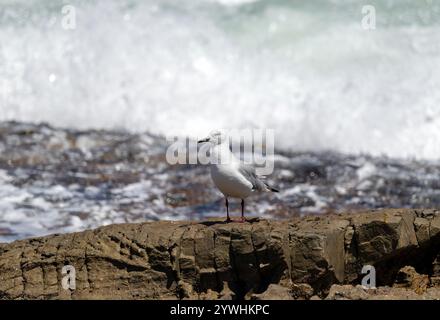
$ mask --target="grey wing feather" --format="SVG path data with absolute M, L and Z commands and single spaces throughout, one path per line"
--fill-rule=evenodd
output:
M 253 166 L 242 163 L 240 163 L 239 167 L 239 171 L 250 183 L 251 181 L 254 190 L 262 191 L 267 190 L 267 187 L 265 183 L 258 178 L 260 177 L 257 176 L 255 168 Z

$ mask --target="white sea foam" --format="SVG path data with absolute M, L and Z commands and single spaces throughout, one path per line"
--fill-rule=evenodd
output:
M 185 135 L 205 135 L 214 128 L 264 127 L 276 129 L 278 148 L 317 150 L 331 149 L 346 152 L 361 152 L 394 156 L 438 159 L 440 152 L 440 51 L 439 2 L 396 1 L 372 1 L 378 12 L 378 25 L 376 31 L 361 30 L 361 5 L 354 1 L 316 1 L 312 2 L 223 0 L 211 1 L 192 0 L 102 1 L 71 2 L 77 9 L 77 30 L 69 31 L 61 28 L 60 17 L 61 2 L 33 1 L 6 2 L 0 17 L 0 66 L 2 94 L 0 106 L 0 120 L 47 121 L 60 126 L 87 128 L 125 128 L 130 130 Z
M 55 185 L 48 188 L 38 185 L 38 182 L 20 188 L 12 185 L 8 175 L 4 171 L 0 170 L 0 222 L 0 228 L 10 229 L 12 233 L 3 236 L 0 232 L 0 242 L 6 242 L 12 239 L 34 236 L 41 236 L 53 233 L 79 231 L 89 228 L 116 223 L 132 222 L 162 219 L 183 219 L 187 217 L 185 212 L 180 213 L 172 211 L 163 201 L 164 193 L 164 187 L 151 188 L 151 181 L 143 181 L 112 190 L 112 197 L 103 199 L 98 196 L 103 191 L 91 185 L 83 190 L 79 190 L 73 184 L 69 188 L 59 185 Z M 123 209 L 124 204 L 130 207 L 130 216 Z M 149 202 L 149 207 L 145 208 L 145 202 Z

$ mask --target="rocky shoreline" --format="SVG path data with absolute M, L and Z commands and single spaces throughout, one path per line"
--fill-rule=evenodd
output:
M 0 299 L 440 299 L 440 211 L 432 210 L 391 209 L 350 214 L 327 215 L 272 221 L 255 218 L 246 223 L 225 223 L 220 219 L 194 222 L 180 221 L 161 221 L 132 224 L 117 224 L 77 233 L 53 235 L 0 244 Z M 71 264 L 76 270 L 76 289 L 62 289 L 62 267 Z M 360 272 L 365 264 L 375 267 L 377 289 L 368 289 L 361 286 L 362 278 L 366 276 Z

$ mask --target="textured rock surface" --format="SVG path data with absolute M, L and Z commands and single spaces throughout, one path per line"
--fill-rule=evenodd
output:
M 440 288 L 436 287 L 428 288 L 424 294 L 418 294 L 413 290 L 405 288 L 398 288 L 385 286 L 374 289 L 366 289 L 359 285 L 354 286 L 350 285 L 333 285 L 330 290 L 330 292 L 326 298 L 326 300 L 440 300 Z
M 18 241 L 8 244 L 0 244 L 0 298 L 7 299 L 186 299 L 274 299 L 344 298 L 357 299 L 382 298 L 386 296 L 408 298 L 436 298 L 435 280 L 439 278 L 440 212 L 433 210 L 400 210 L 396 209 L 349 214 L 313 217 L 284 221 L 253 220 L 246 223 L 224 223 L 221 219 L 202 222 L 181 222 L 163 221 L 134 224 L 112 225 L 79 233 L 58 235 Z M 362 279 L 361 269 L 366 264 L 375 266 L 377 278 L 377 294 L 356 286 Z M 73 265 L 76 270 L 76 290 L 64 290 L 61 286 L 62 276 L 61 271 L 64 265 Z M 408 270 L 400 271 L 404 266 L 412 266 L 410 280 L 419 279 L 419 292 L 411 286 L 394 285 L 399 275 L 408 274 Z
M 407 266 L 398 271 L 394 287 L 412 288 L 411 289 L 418 294 L 422 294 L 426 292 L 430 284 L 430 280 L 428 275 L 421 275 L 417 273 L 413 266 Z

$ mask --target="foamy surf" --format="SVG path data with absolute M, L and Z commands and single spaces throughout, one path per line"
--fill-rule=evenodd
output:
M 120 131 L 77 130 L 14 122 L 2 122 L 0 128 L 0 242 L 7 242 L 19 239 L 56 233 L 74 232 L 115 223 L 152 221 L 157 220 L 200 220 L 225 214 L 223 197 L 212 184 L 207 166 L 199 165 L 171 165 L 164 161 L 168 144 L 164 138 L 146 133 L 136 134 Z M 355 156 L 328 152 L 324 153 L 292 153 L 275 149 L 275 170 L 266 181 L 280 189 L 280 194 L 262 194 L 247 201 L 246 216 L 253 217 L 281 219 L 305 215 L 388 207 L 404 207 L 417 208 L 436 207 L 440 205 L 439 164 L 425 161 L 401 160 L 363 155 Z M 239 202 L 230 200 L 231 216 L 240 215 Z
M 266 127 L 276 129 L 278 149 L 317 151 L 330 150 L 347 153 L 381 155 L 402 158 L 437 159 L 440 152 L 440 94 L 438 90 L 440 69 L 440 5 L 438 1 L 370 1 L 377 9 L 377 29 L 368 31 L 361 29 L 362 10 L 360 3 L 341 1 L 250 1 L 153 0 L 149 1 L 70 1 L 77 10 L 76 30 L 64 30 L 60 25 L 62 3 L 50 1 L 5 1 L 0 12 L 0 59 L 1 87 L 0 120 L 45 121 L 58 126 L 81 129 L 89 128 L 122 129 L 138 132 L 200 136 L 215 128 Z

